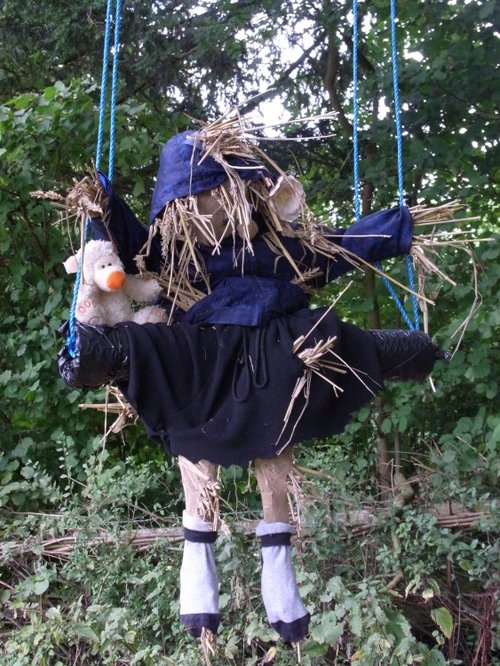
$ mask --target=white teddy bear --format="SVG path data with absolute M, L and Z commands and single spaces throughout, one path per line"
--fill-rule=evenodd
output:
M 150 303 L 160 296 L 162 289 L 156 279 L 146 279 L 136 275 L 126 274 L 122 263 L 110 242 L 101 240 L 91 240 L 86 243 L 83 250 L 83 263 L 80 283 L 76 306 L 75 317 L 79 322 L 92 325 L 113 325 L 125 321 L 133 321 L 140 324 L 167 321 L 167 314 L 160 306 L 150 305 L 134 311 L 131 306 L 131 301 L 142 303 Z M 82 249 L 63 263 L 67 273 L 76 273 L 81 263 Z

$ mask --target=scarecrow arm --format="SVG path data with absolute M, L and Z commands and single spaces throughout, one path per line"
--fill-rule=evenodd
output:
M 91 226 L 94 239 L 112 241 L 123 263 L 126 273 L 133 274 L 139 272 L 134 258 L 139 254 L 148 240 L 149 234 L 148 228 L 141 223 L 123 199 L 114 192 L 111 184 L 103 174 L 99 174 L 100 180 L 108 199 L 105 215 L 101 218 L 91 218 Z M 156 236 L 152 243 L 150 252 L 145 261 L 145 266 L 148 271 L 160 273 L 161 269 L 161 250 L 159 240 Z
M 406 254 L 411 247 L 413 221 L 408 208 L 391 208 L 362 218 L 346 229 L 333 229 L 323 226 L 318 226 L 317 239 L 308 242 L 293 236 L 279 236 L 279 240 L 288 255 L 302 273 L 317 269 L 321 274 L 308 283 L 315 288 L 319 288 L 352 270 L 361 263 L 356 261 L 356 257 L 370 263 Z M 228 239 L 221 244 L 218 252 L 214 253 L 212 248 L 200 246 L 199 250 L 204 260 L 207 272 L 210 276 L 212 287 L 225 278 L 244 275 L 274 278 L 291 281 L 297 278 L 297 273 L 291 262 L 274 242 L 270 242 L 267 233 L 252 240 L 253 253 L 244 253 L 241 239 Z
M 356 256 L 365 262 L 373 263 L 406 254 L 410 251 L 413 229 L 413 219 L 407 207 L 398 207 L 374 213 L 360 219 L 345 230 L 322 228 L 324 236 L 331 244 L 331 256 L 312 251 L 307 247 L 309 268 L 319 268 L 323 274 L 314 282 L 317 288 L 330 282 L 360 265 L 356 260 Z

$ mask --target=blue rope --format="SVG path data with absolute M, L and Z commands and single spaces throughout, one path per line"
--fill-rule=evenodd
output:
M 118 85 L 118 64 L 120 37 L 121 13 L 121 0 L 116 0 L 115 13 L 115 21 L 114 44 L 112 72 L 111 108 L 110 111 L 110 140 L 108 166 L 108 178 L 112 182 L 114 167 L 114 151 L 115 145 L 116 115 L 117 83 Z
M 106 12 L 105 34 L 102 63 L 101 85 L 99 115 L 98 131 L 95 162 L 96 166 L 96 170 L 99 170 L 102 154 L 102 149 L 104 130 L 104 125 L 106 105 L 108 72 L 109 51 L 111 28 L 111 20 L 113 0 L 108 0 Z
M 391 42 L 393 81 L 393 91 L 397 146 L 398 191 L 399 193 L 399 204 L 402 208 L 404 204 L 403 148 L 400 101 L 399 96 L 399 85 L 398 64 L 397 49 L 396 0 L 390 0 L 391 16 Z M 410 289 L 412 290 L 412 304 L 413 308 L 414 324 L 411 328 L 419 330 L 420 326 L 419 317 L 418 302 L 415 293 L 415 284 L 413 267 L 411 257 L 407 254 L 406 259 L 407 270 Z
M 405 322 L 410 330 L 417 330 L 403 306 L 392 284 L 385 275 L 380 275 L 389 293 L 394 301 L 396 306 Z M 376 267 L 380 270 L 382 270 L 382 266 L 380 262 L 375 262 Z
M 101 85 L 99 111 L 98 130 L 95 165 L 99 171 L 102 153 L 106 105 L 111 26 L 113 0 L 107 0 L 105 34 L 103 51 Z M 111 180 L 114 163 L 114 146 L 115 124 L 117 79 L 117 70 L 121 9 L 121 0 L 116 0 L 113 65 L 112 80 L 111 117 L 110 125 L 109 176 Z M 76 357 L 78 352 L 76 341 L 76 307 L 81 281 L 81 261 L 76 272 L 72 301 L 68 323 L 69 327 L 69 332 L 66 342 L 68 351 L 72 358 Z M 84 226 L 82 242 L 83 247 L 88 237 L 90 229 L 90 219 L 87 218 Z
M 396 26 L 396 15 L 395 0 L 390 0 L 391 8 L 391 41 L 392 61 L 393 83 L 394 110 L 396 130 L 397 150 L 398 187 L 399 201 L 399 205 L 403 207 L 404 203 L 403 161 L 402 140 L 402 134 L 399 93 L 397 51 Z
M 359 111 L 358 38 L 358 0 L 353 0 L 352 10 L 353 16 L 353 52 L 352 56 L 353 70 L 353 144 L 354 204 L 356 221 L 360 219 L 361 213 L 360 181 L 359 170 L 359 141 L 358 137 Z M 395 0 L 391 0 L 391 37 L 393 72 L 393 81 L 397 142 L 398 189 L 400 206 L 404 205 L 403 167 L 402 150 L 402 136 L 400 114 L 399 89 L 397 62 L 396 33 L 396 21 Z M 390 281 L 382 274 L 382 279 L 387 289 L 409 329 L 418 331 L 419 325 L 418 305 L 416 297 L 412 294 L 415 325 L 411 320 L 403 306 Z M 406 258 L 410 288 L 415 292 L 413 268 L 409 254 Z M 376 267 L 382 271 L 381 264 L 376 261 Z

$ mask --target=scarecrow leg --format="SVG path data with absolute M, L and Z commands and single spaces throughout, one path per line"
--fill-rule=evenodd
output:
M 200 461 L 196 465 L 179 455 L 179 461 L 185 498 L 186 509 L 183 513 L 184 541 L 183 558 L 180 573 L 180 620 L 191 636 L 200 637 L 204 628 L 216 634 L 220 621 L 218 601 L 218 579 L 214 555 L 214 543 L 217 537 L 218 503 L 217 466 L 207 461 Z
M 303 604 L 298 591 L 291 556 L 290 540 L 295 528 L 289 523 L 289 516 L 287 496 L 287 477 L 292 466 L 292 450 L 289 446 L 281 455 L 269 460 L 259 459 L 255 460 L 255 471 L 262 499 L 264 519 L 258 525 L 256 533 L 260 539 L 262 562 L 262 572 L 261 583 L 262 595 L 269 622 L 286 642 L 294 643 L 304 639 L 308 632 L 309 614 Z

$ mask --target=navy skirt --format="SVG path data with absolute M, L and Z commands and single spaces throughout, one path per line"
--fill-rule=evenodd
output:
M 380 365 L 372 336 L 369 332 L 339 320 L 332 310 L 306 308 L 287 316 L 275 317 L 262 327 L 254 328 L 220 324 L 206 325 L 180 323 L 169 326 L 165 324 L 124 324 L 130 347 L 130 378 L 118 385 L 144 423 L 148 434 L 174 455 L 182 455 L 194 462 L 203 459 L 225 466 L 236 464 L 243 465 L 256 458 L 273 458 L 284 446 L 315 438 L 323 438 L 342 432 L 354 412 L 369 400 L 383 385 Z M 308 371 L 293 349 L 294 342 L 301 336 L 307 336 L 300 350 L 313 347 L 317 343 L 334 337 L 333 349 L 322 357 L 337 366 L 321 369 L 322 374 L 336 385 L 336 390 L 322 377 Z M 310 375 L 310 382 L 297 391 L 305 372 Z

